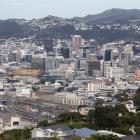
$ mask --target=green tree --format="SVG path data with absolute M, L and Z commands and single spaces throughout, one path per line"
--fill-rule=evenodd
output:
M 116 105 L 115 107 L 107 106 L 108 107 L 98 106 L 96 107 L 94 115 L 94 118 L 96 126 L 100 127 L 104 127 L 106 128 L 110 127 L 114 128 L 119 127 L 130 127 L 135 124 L 136 119 L 135 114 L 131 112 L 130 114 L 124 105 Z M 121 115 L 123 116 L 119 116 L 119 113 L 123 114 Z
M 95 111 L 94 110 L 90 110 L 88 113 L 88 120 L 89 122 L 93 122 L 94 117 L 95 113 Z
M 2 134 L 0 136 L 0 140 L 27 140 L 31 138 L 31 130 L 27 128 L 26 129 L 20 130 L 12 130 L 6 131 Z
M 135 126 L 140 127 L 140 112 L 139 112 L 138 113 L 137 112 L 135 116 L 135 120 L 134 123 L 135 121 Z
M 139 108 L 137 109 L 140 109 L 140 87 L 136 92 L 134 99 L 134 101 L 135 105 Z
M 115 112 L 119 113 L 123 113 L 121 114 L 124 115 L 128 113 L 129 113 L 127 109 L 124 105 L 120 104 L 118 105 L 116 105 L 115 108 Z
M 125 93 L 118 94 L 114 97 L 118 99 L 118 101 L 123 102 L 128 101 L 128 95 L 124 92 Z
M 59 116 L 60 121 L 65 122 L 74 121 L 72 122 L 77 122 L 82 121 L 82 117 L 80 113 L 78 112 L 68 112 L 64 113 L 61 113 Z
M 48 126 L 48 120 L 44 120 L 40 122 L 39 122 L 38 126 L 40 127 L 44 127 Z
M 126 127 L 130 127 L 135 124 L 136 118 L 134 113 L 130 112 L 131 113 L 128 113 L 122 116 L 121 119 L 121 126 L 124 127 L 122 126 Z
M 111 106 L 106 107 L 98 106 L 97 108 L 96 106 L 94 118 L 95 120 L 95 124 L 99 127 L 116 127 L 120 124 L 118 124 L 119 120 L 118 114 L 117 110 L 116 112 L 114 107 L 109 107 Z

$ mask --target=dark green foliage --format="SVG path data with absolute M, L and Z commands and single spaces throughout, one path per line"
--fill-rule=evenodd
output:
M 120 119 L 120 124 L 123 128 L 123 126 L 128 127 L 130 127 L 135 124 L 135 118 L 136 120 L 135 115 L 134 113 L 130 113 L 123 115 Z
M 138 127 L 139 125 L 140 127 L 140 113 L 136 113 L 136 114 L 128 112 L 124 105 L 118 105 L 114 107 L 109 106 L 105 107 L 101 106 L 97 106 L 94 110 L 89 111 L 88 115 L 83 116 L 76 112 L 74 113 L 63 113 L 59 115 L 59 121 L 62 122 L 76 122 L 78 123 L 83 122 L 85 125 L 85 127 L 100 129 L 100 128 L 104 129 L 108 128 L 109 129 L 120 128 L 124 129 L 124 132 L 129 133 L 126 128 L 131 128 L 132 126 L 133 125 Z M 120 112 L 122 115 L 123 116 L 119 116 Z
M 117 98 L 118 101 L 123 102 L 128 101 L 128 96 L 125 92 L 121 94 L 118 94 L 114 97 Z
M 126 110 L 125 106 L 121 105 L 117 105 L 116 107 L 112 107 L 110 106 L 104 107 L 100 106 L 96 107 L 95 111 L 94 116 L 95 123 L 97 127 L 112 128 L 121 127 L 132 127 L 130 126 L 135 125 L 136 121 L 138 125 L 139 122 L 137 118 L 136 120 L 136 115 L 133 113 L 129 113 L 127 109 Z M 122 115 L 123 116 L 119 116 L 120 112 Z M 138 118 L 139 114 L 137 117 Z
M 138 108 L 139 110 L 140 108 L 140 88 L 139 88 L 136 93 L 134 98 L 134 102 L 135 104 Z
M 2 134 L 0 136 L 0 140 L 29 140 L 31 137 L 31 130 L 27 128 L 28 129 L 18 130 L 12 130 L 6 131 Z
M 116 105 L 115 107 L 115 111 L 118 113 L 122 113 L 124 115 L 128 113 L 128 111 L 124 105 Z
M 76 112 L 69 112 L 67 113 L 61 113 L 59 116 L 60 121 L 65 122 L 73 121 L 74 122 L 78 122 L 82 120 L 82 115 L 81 117 L 80 113 Z
M 48 126 L 48 121 L 46 120 L 42 120 L 44 121 L 39 122 L 38 126 L 40 127 L 44 127 Z
M 118 115 L 116 111 L 115 112 L 113 107 L 104 107 L 98 106 L 100 107 L 97 107 L 95 111 L 95 115 L 94 116 L 96 125 L 100 127 L 117 127 L 118 125 L 119 120 Z
M 89 122 L 93 122 L 94 117 L 95 113 L 95 111 L 94 110 L 90 110 L 88 113 L 88 120 Z

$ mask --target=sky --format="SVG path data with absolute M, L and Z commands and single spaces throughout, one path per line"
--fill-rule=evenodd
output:
M 133 9 L 140 9 L 140 0 L 0 0 L 0 19 L 15 18 L 27 18 L 25 19 L 40 18 L 45 17 L 49 15 L 52 15 L 61 17 L 65 17 L 69 18 L 77 16 L 85 16 L 89 14 L 96 14 L 104 11 L 108 9 L 114 8 Z

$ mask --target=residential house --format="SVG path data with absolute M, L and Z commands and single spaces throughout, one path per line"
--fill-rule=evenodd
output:
M 68 126 L 61 124 L 57 124 L 55 125 L 54 125 L 42 128 L 35 128 L 32 132 L 32 138 L 38 139 L 39 138 L 48 138 L 57 137 L 61 139 L 65 139 L 66 137 L 68 138 L 72 136 L 73 134 L 72 128 L 71 130 Z

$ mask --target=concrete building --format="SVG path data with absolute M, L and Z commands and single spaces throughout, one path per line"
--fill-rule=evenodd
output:
M 37 69 L 17 69 L 14 71 L 14 75 L 17 76 L 26 76 L 29 77 L 27 76 L 32 77 L 37 77 L 41 75 L 41 71 Z
M 94 39 L 91 39 L 90 42 L 90 46 L 89 50 L 90 54 L 96 54 L 98 56 L 97 43 L 98 42 Z
M 98 60 L 97 59 L 95 55 L 93 54 L 91 55 L 90 55 L 88 60 L 87 61 L 87 75 L 90 76 L 96 77 L 97 75 L 97 71 L 100 71 L 100 61 Z
M 25 56 L 25 60 L 23 61 L 31 63 L 32 57 L 32 55 L 30 54 L 26 54 Z
M 8 55 L 8 59 L 9 61 L 20 62 L 21 60 L 21 52 L 19 51 L 15 51 L 17 50 L 13 51 Z
M 123 67 L 106 67 L 105 70 L 105 77 L 108 78 L 114 78 L 115 80 L 119 80 L 123 78 L 124 78 L 124 73 L 125 71 Z
M 128 101 L 125 105 L 125 106 L 128 110 L 130 112 L 136 113 L 136 107 L 134 105 L 133 101 Z
M 60 64 L 64 62 L 64 57 L 62 56 L 55 56 L 55 63 L 54 67 L 57 68 L 61 65 Z
M 77 35 L 74 35 L 72 41 L 72 52 L 78 52 L 76 51 L 80 50 L 82 40 L 81 36 Z
M 87 59 L 85 58 L 79 58 L 75 59 L 75 65 L 76 71 L 82 71 L 82 70 L 86 71 L 87 67 Z
M 100 92 L 100 89 L 105 88 L 106 88 L 105 82 L 102 80 L 95 80 L 97 81 L 92 81 L 89 83 L 88 84 L 88 92 L 94 92 L 96 94 Z
M 50 69 L 55 69 L 59 68 L 60 64 L 63 63 L 64 59 L 63 56 L 47 56 L 45 59 L 45 70 L 46 74 Z
M 68 59 L 70 56 L 70 49 L 67 47 L 62 47 L 61 50 L 61 55 L 66 59 Z
M 48 72 L 49 69 L 54 69 L 55 61 L 54 62 L 54 57 L 50 56 L 47 56 L 45 59 L 45 72 Z
M 90 53 L 90 45 L 88 44 L 86 45 L 81 47 L 82 54 L 82 58 L 88 58 Z
M 78 106 L 81 105 L 90 105 L 91 102 L 90 101 L 87 97 L 79 96 L 78 96 L 75 94 L 66 94 L 63 99 L 63 103 L 62 101 L 63 104 L 74 105 Z
M 16 116 L 17 117 L 11 117 L 11 128 L 14 129 L 20 129 L 21 127 L 21 118 Z
M 136 69 L 135 71 L 135 75 L 138 77 L 140 77 L 140 69 Z
M 82 115 L 88 115 L 88 112 L 91 110 L 95 110 L 95 108 L 93 107 L 80 107 L 78 110 L 78 112 Z
M 29 86 L 28 84 L 28 86 L 16 88 L 16 96 L 21 97 L 31 98 L 32 96 L 32 90 L 33 92 L 32 87 L 33 86 Z
M 93 103 L 88 97 L 82 96 L 79 95 L 79 96 L 74 93 L 66 92 L 62 92 L 60 93 L 56 93 L 56 94 L 52 96 L 53 95 L 47 96 L 47 99 L 46 99 L 48 102 L 55 103 L 70 105 L 78 106 L 81 105 L 90 105 L 92 104 L 93 106 Z
M 45 54 L 35 54 L 33 55 L 32 56 L 31 63 L 31 67 L 35 69 L 39 69 L 44 72 L 45 70 Z
M 86 70 L 87 63 L 87 59 L 83 59 L 85 58 L 81 59 L 83 58 L 79 59 L 80 63 L 79 61 L 80 65 L 79 63 L 79 69 L 82 70 Z

